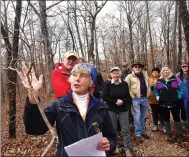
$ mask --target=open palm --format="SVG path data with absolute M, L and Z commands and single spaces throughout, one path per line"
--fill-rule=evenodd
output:
M 36 78 L 34 68 L 33 70 L 33 66 L 32 68 L 29 76 L 31 84 L 31 86 L 30 85 L 29 82 L 28 77 L 27 79 L 28 68 L 25 66 L 22 67 L 22 72 L 18 71 L 17 72 L 20 77 L 21 80 L 25 88 L 30 89 L 32 88 L 30 87 L 32 86 L 34 91 L 35 91 L 35 92 L 38 96 L 39 91 L 42 87 L 43 81 L 43 75 L 40 75 L 39 80 Z

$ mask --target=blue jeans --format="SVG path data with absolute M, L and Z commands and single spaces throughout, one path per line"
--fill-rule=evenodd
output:
M 148 106 L 149 106 L 147 97 L 142 97 L 140 98 L 135 98 L 131 101 L 133 101 L 134 119 L 135 133 L 136 136 L 142 136 L 140 135 L 145 134 L 145 120 L 148 110 Z

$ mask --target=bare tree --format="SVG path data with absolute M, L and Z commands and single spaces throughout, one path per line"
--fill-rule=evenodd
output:
M 17 67 L 18 53 L 19 47 L 19 43 L 20 25 L 21 16 L 22 6 L 22 0 L 17 0 L 16 3 L 15 15 L 14 24 L 14 30 L 12 44 L 11 43 L 10 39 L 9 41 L 9 37 L 8 33 L 9 31 L 7 27 L 1 23 L 1 32 L 3 36 L 4 41 L 6 45 L 7 55 L 7 65 L 12 67 L 15 68 Z M 16 138 L 16 91 L 17 75 L 16 71 L 15 71 L 8 69 L 7 75 L 8 77 L 8 93 L 9 107 L 10 111 L 9 114 L 10 118 L 9 123 L 9 138 Z

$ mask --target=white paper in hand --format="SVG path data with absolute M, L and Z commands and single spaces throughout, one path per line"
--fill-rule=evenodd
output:
M 99 141 L 103 139 L 102 133 L 99 133 L 95 135 L 81 140 L 77 142 L 66 147 L 65 146 L 66 153 L 67 151 L 68 156 L 106 156 L 106 155 L 104 151 L 97 150 L 96 148 Z

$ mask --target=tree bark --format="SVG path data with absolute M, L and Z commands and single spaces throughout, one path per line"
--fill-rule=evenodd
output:
M 54 66 L 53 61 L 51 45 L 49 38 L 48 28 L 47 26 L 47 22 L 46 5 L 46 0 L 43 1 L 39 0 L 38 0 L 40 13 L 40 23 L 42 36 L 44 49 L 47 61 L 46 66 L 47 79 L 46 86 L 47 90 L 47 94 L 50 94 L 52 92 L 52 88 L 50 79 L 51 77 L 51 73 L 53 69 Z
M 18 53 L 19 41 L 19 37 L 20 23 L 22 7 L 22 0 L 17 0 L 16 3 L 15 15 L 14 26 L 14 31 L 13 36 L 12 47 L 9 40 L 8 31 L 7 27 L 6 29 L 1 23 L 1 32 L 3 36 L 6 45 L 7 55 L 7 66 L 11 66 L 13 68 L 17 68 Z M 8 69 L 7 75 L 8 77 L 8 92 L 9 110 L 9 138 L 12 139 L 16 138 L 16 89 L 17 79 L 17 75 L 16 71 L 15 71 Z
M 181 14 L 180 17 L 181 17 L 184 31 L 185 38 L 187 47 L 187 51 L 188 59 L 189 61 L 189 13 L 187 9 L 187 5 L 186 0 L 179 0 L 179 8 L 181 9 L 180 14 Z

